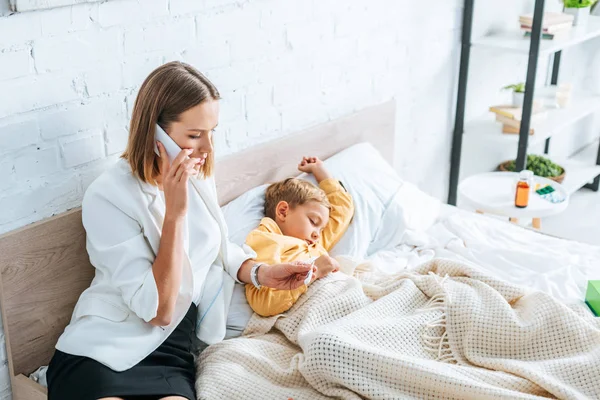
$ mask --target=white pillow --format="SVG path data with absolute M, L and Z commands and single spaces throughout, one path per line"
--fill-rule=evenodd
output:
M 367 255 L 368 249 L 378 229 L 385 211 L 391 199 L 403 184 L 402 180 L 374 147 L 369 143 L 360 143 L 340 152 L 324 162 L 332 176 L 340 181 L 352 196 L 355 207 L 355 213 L 352 221 L 346 233 L 330 252 L 331 256 L 347 255 L 361 259 Z M 312 175 L 301 174 L 300 178 L 316 183 L 316 181 Z
M 426 229 L 435 218 L 435 210 L 431 206 L 431 201 L 423 201 L 431 198 L 411 185 L 406 183 L 407 191 L 400 191 L 406 185 L 393 169 L 370 143 L 360 143 L 342 151 L 326 160 L 325 164 L 332 175 L 341 182 L 353 197 L 355 212 L 353 219 L 347 231 L 342 238 L 330 252 L 332 256 L 347 255 L 361 259 L 377 249 L 395 246 L 406 229 Z M 257 227 L 263 215 L 264 195 L 267 185 L 262 185 L 242 195 L 222 208 L 229 228 L 230 240 L 241 245 L 250 231 Z M 300 178 L 316 183 L 312 175 L 301 174 Z M 410 201 L 412 195 L 416 201 Z
M 233 200 L 221 208 L 228 227 L 229 239 L 234 243 L 240 245 L 244 244 L 247 236 L 253 229 L 257 228 L 261 220 L 264 216 L 264 211 L 265 193 L 266 189 L 269 185 L 265 184 L 246 192 L 242 195 Z

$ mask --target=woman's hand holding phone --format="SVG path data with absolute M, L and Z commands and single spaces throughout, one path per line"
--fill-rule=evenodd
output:
M 200 158 L 189 158 L 189 156 L 194 150 L 189 149 L 182 149 L 175 159 L 170 163 L 164 146 L 159 140 L 157 143 L 160 155 L 162 185 L 165 197 L 166 208 L 165 219 L 179 219 L 186 216 L 188 204 L 188 181 L 191 176 L 195 176 L 198 172 L 197 166 L 201 160 Z

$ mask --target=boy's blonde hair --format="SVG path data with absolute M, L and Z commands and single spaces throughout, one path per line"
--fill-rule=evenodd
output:
M 264 211 L 265 216 L 275 220 L 276 209 L 278 202 L 285 201 L 293 208 L 311 201 L 316 201 L 329 209 L 331 206 L 324 191 L 307 181 L 294 178 L 289 178 L 270 185 L 266 190 Z

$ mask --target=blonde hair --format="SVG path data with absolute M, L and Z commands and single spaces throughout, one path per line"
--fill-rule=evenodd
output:
M 329 209 L 331 207 L 328 199 L 324 191 L 307 181 L 294 178 L 289 178 L 282 181 L 272 184 L 267 188 L 265 196 L 264 215 L 275 220 L 276 209 L 278 202 L 285 201 L 293 208 L 311 201 L 316 201 Z
M 127 159 L 134 174 L 144 182 L 154 184 L 159 173 L 159 165 L 158 156 L 154 153 L 156 123 L 164 130 L 172 123 L 178 121 L 181 114 L 191 108 L 207 100 L 220 100 L 220 94 L 214 85 L 201 73 L 190 65 L 178 61 L 165 64 L 155 69 L 144 81 L 137 96 L 131 117 L 130 130 L 127 146 L 121 158 Z M 199 175 L 204 178 L 212 175 L 214 167 L 214 155 L 211 151 L 208 155 Z

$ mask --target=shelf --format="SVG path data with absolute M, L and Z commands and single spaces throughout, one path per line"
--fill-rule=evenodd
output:
M 600 175 L 600 166 L 596 164 L 599 142 L 598 140 L 587 146 L 575 154 L 567 158 L 550 157 L 553 162 L 562 166 L 567 171 L 563 185 L 568 193 L 572 194 L 588 183 L 592 182 L 596 176 Z M 505 160 L 514 159 L 515 149 L 507 148 L 501 148 L 497 146 L 490 145 L 482 147 L 476 144 L 465 142 L 464 156 L 461 161 L 461 181 L 473 175 L 495 170 L 499 163 Z M 485 157 L 478 156 L 485 153 Z
M 563 185 L 569 194 L 572 194 L 588 183 L 594 180 L 596 176 L 600 175 L 600 166 L 596 164 L 597 155 L 599 146 L 599 142 L 597 141 L 589 145 L 574 155 L 565 160 L 555 159 L 554 162 L 562 166 L 567 171 Z
M 563 39 L 557 40 L 547 40 L 541 39 L 539 56 L 550 54 L 567 48 L 600 36 L 600 17 L 596 16 L 590 16 L 588 23 L 585 27 L 578 27 L 574 26 L 568 36 Z M 501 32 L 472 40 L 472 46 L 498 49 L 502 49 L 507 51 L 525 54 L 529 54 L 530 38 L 524 36 L 522 32 L 517 30 L 508 32 Z
M 541 143 L 546 139 L 556 134 L 585 117 L 597 111 L 600 111 L 600 96 L 582 95 L 575 94 L 569 107 L 559 109 L 549 110 L 547 118 L 537 124 L 532 125 L 535 130 L 535 134 L 529 136 L 528 145 L 533 146 Z M 477 140 L 481 140 L 499 144 L 517 144 L 519 140 L 519 134 L 502 134 L 502 126 L 500 122 L 495 121 L 495 114 L 491 112 L 487 112 L 486 114 L 478 118 L 467 123 L 464 132 L 465 136 L 474 136 Z

